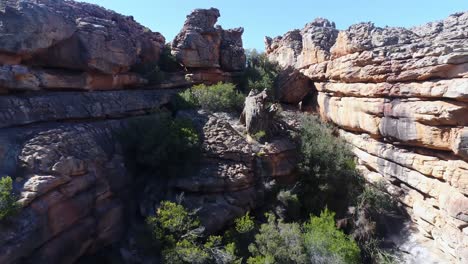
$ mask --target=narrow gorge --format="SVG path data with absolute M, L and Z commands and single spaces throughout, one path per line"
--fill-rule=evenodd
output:
M 371 23 L 360 23 L 340 31 L 329 19 L 317 18 L 299 30 L 292 30 L 276 38 L 265 37 L 265 62 L 243 49 L 244 28 L 224 29 L 216 23 L 221 13 L 217 8 L 191 11 L 176 38 L 170 40 L 138 23 L 135 19 L 95 5 L 68 0 L 1 0 L 0 5 L 0 177 L 13 179 L 11 194 L 15 199 L 15 211 L 4 218 L 0 213 L 0 264 L 45 263 L 167 263 L 143 253 L 152 242 L 141 243 L 140 233 L 148 233 L 145 221 L 157 214 L 162 201 L 178 201 L 198 217 L 205 233 L 219 235 L 247 214 L 262 214 L 273 207 L 269 197 L 278 182 L 296 191 L 304 174 L 300 134 L 307 116 L 318 116 L 333 134 L 344 141 L 355 156 L 352 168 L 371 186 L 381 186 L 384 193 L 396 201 L 405 213 L 392 220 L 402 225 L 400 233 L 388 233 L 383 240 L 404 257 L 395 263 L 468 263 L 468 12 L 456 13 L 443 20 L 412 28 L 378 27 Z M 155 151 L 151 146 L 158 145 L 146 137 L 149 130 L 167 144 L 177 131 L 166 131 L 155 125 L 168 123 L 189 136 L 195 130 L 198 147 L 193 168 L 184 171 L 184 177 L 176 177 L 157 167 L 165 163 L 181 171 L 185 148 L 173 157 L 157 151 L 147 158 L 128 151 L 129 143 L 122 135 L 138 123 L 142 128 L 133 135 L 136 150 Z M 204 109 L 214 102 L 190 98 L 218 86 L 235 104 L 216 95 L 210 99 L 228 109 Z M 278 69 L 272 80 L 253 82 L 249 76 L 254 64 Z M 154 164 L 160 157 L 167 157 L 155 168 L 131 168 L 129 158 L 136 164 Z M 346 193 L 334 196 L 337 208 L 350 206 Z M 215 263 L 329 263 L 325 262 L 245 262 L 232 262 L 216 259 Z M 6 194 L 0 187 L 0 210 L 7 209 Z M 177 120 L 190 121 L 190 126 L 180 128 Z M 336 217 L 349 218 L 348 207 Z M 387 221 L 388 230 L 396 230 L 396 223 Z M 355 187 L 349 179 L 349 193 Z M 254 84 L 265 91 L 255 91 Z
M 323 19 L 316 19 L 301 30 L 290 31 L 281 37 L 265 39 L 268 57 L 284 67 L 294 68 L 295 72 L 288 76 L 294 80 L 300 80 L 304 76 L 313 81 L 313 87 L 306 86 L 300 81 L 295 81 L 280 88 L 283 101 L 289 103 L 300 103 L 311 92 L 317 99 L 313 103 L 322 118 L 337 125 L 340 129 L 339 135 L 353 145 L 353 150 L 359 161 L 359 169 L 369 182 L 384 180 L 387 190 L 404 204 L 418 228 L 425 236 L 434 240 L 438 247 L 448 254 L 466 259 L 467 249 L 467 224 L 468 200 L 467 195 L 468 155 L 468 110 L 467 106 L 468 76 L 467 40 L 468 13 L 457 13 L 444 20 L 409 29 L 388 27 L 384 28 L 375 27 L 372 23 L 355 24 L 343 31 L 337 30 L 333 22 Z

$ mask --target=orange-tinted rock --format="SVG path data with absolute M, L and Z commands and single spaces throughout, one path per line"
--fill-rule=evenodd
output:
M 224 30 L 219 26 L 214 27 L 220 15 L 219 9 L 212 8 L 210 9 L 195 9 L 188 16 L 181 31 L 175 38 L 172 43 L 172 53 L 181 64 L 188 68 L 219 68 L 225 71 L 240 71 L 244 69 L 246 58 L 242 44 L 242 40 L 243 28 Z
M 269 58 L 285 67 L 293 67 L 312 80 L 317 91 L 318 112 L 323 119 L 343 129 L 340 134 L 354 146 L 353 150 L 358 158 L 359 169 L 368 181 L 374 183 L 383 181 L 387 191 L 407 206 L 410 216 L 425 237 L 435 240 L 437 247 L 450 256 L 453 262 L 466 260 L 467 237 L 462 230 L 468 223 L 466 215 L 468 200 L 466 196 L 468 189 L 468 66 L 467 40 L 468 12 L 455 13 L 444 20 L 409 29 L 393 27 L 380 28 L 371 23 L 360 23 L 338 32 L 334 38 L 328 38 L 326 44 L 304 46 L 304 33 L 308 28 L 288 32 L 283 37 L 267 38 L 266 49 Z M 323 29 L 310 28 L 312 34 L 323 35 Z

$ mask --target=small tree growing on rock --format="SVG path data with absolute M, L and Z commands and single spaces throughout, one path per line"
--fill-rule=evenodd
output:
M 19 207 L 16 201 L 16 197 L 13 193 L 13 182 L 11 177 L 7 176 L 8 177 L 1 178 L 0 181 L 0 221 L 1 221 L 13 215 L 17 211 Z
M 207 263 L 240 264 L 241 260 L 235 254 L 236 249 L 234 243 L 222 244 L 222 237 L 218 236 L 210 236 L 206 239 L 203 235 L 204 230 L 194 212 L 190 212 L 181 205 L 173 202 L 163 201 L 157 210 L 156 215 L 147 219 L 148 225 L 153 234 L 153 237 L 159 242 L 162 252 L 164 263 L 173 264 L 196 263 L 203 264 Z

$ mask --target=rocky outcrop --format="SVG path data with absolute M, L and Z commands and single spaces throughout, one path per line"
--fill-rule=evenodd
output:
M 270 134 L 272 129 L 274 112 L 269 110 L 267 106 L 267 101 L 268 95 L 266 90 L 262 91 L 263 92 L 250 91 L 249 95 L 246 97 L 245 104 L 240 120 L 246 126 L 246 130 L 248 134 L 253 135 L 256 133 L 261 132 Z
M 330 50 L 337 37 L 338 33 L 334 23 L 322 18 L 318 18 L 308 24 L 301 30 L 294 30 L 287 33 L 283 36 L 280 36 L 273 39 L 266 37 L 265 40 L 267 53 L 269 58 L 279 63 L 280 66 L 286 67 L 291 66 L 295 68 L 303 68 L 308 66 L 326 61 L 330 59 Z
M 128 87 L 144 85 L 148 82 L 134 71 L 142 65 L 158 63 L 165 40 L 159 33 L 154 33 L 127 17 L 94 5 L 71 1 L 41 0 L 10 0 L 0 2 L 0 101 L 0 177 L 11 176 L 14 181 L 14 190 L 21 206 L 19 213 L 0 223 L 0 263 L 75 263 L 78 259 L 124 240 L 135 215 L 154 214 L 155 207 L 161 198 L 169 199 L 173 196 L 160 197 L 167 192 L 156 190 L 146 198 L 159 197 L 146 209 L 138 187 L 134 175 L 126 168 L 118 135 L 134 116 L 148 115 L 164 109 L 172 109 L 171 98 L 178 91 L 167 89 L 201 83 L 230 80 L 245 67 L 245 57 L 242 45 L 242 28 L 227 30 L 214 26 L 220 13 L 214 10 L 196 11 L 190 16 L 180 36 L 183 62 L 190 71 L 165 73 L 166 79 L 157 85 L 141 89 L 121 90 Z M 286 142 L 258 145 L 246 141 L 237 122 L 221 114 L 198 113 L 191 116 L 203 136 L 203 156 L 200 170 L 189 176 L 158 187 L 172 190 L 170 194 L 185 193 L 187 206 L 200 209 L 199 214 L 209 232 L 215 232 L 238 216 L 262 202 L 258 188 L 259 177 L 285 177 L 295 168 L 294 147 Z M 201 56 L 195 57 L 186 47 L 187 42 Z M 254 155 L 260 151 L 265 154 L 260 158 Z
M 68 1 L 40 0 L 11 0 L 0 3 L 0 44 L 0 66 L 0 86 L 7 90 L 68 89 L 116 89 L 125 87 L 145 84 L 147 82 L 135 74 L 129 73 L 132 67 L 140 63 L 153 62 L 158 60 L 165 41 L 164 37 L 158 33 L 154 33 L 134 21 L 133 17 L 127 17 L 91 4 Z
M 313 86 L 311 80 L 304 75 L 298 70 L 291 67 L 287 67 L 289 68 L 284 69 L 279 73 L 276 85 L 276 95 L 279 100 L 284 103 L 291 104 L 297 104 L 305 99 L 306 96 L 310 94 Z
M 201 111 L 184 111 L 177 113 L 179 117 L 188 118 L 194 122 L 195 127 L 199 130 L 202 140 L 202 153 L 197 169 L 185 176 L 171 180 L 167 188 L 173 190 L 165 197 L 148 197 L 144 203 L 151 215 L 162 199 L 175 199 L 177 195 L 183 194 L 183 204 L 191 209 L 198 210 L 198 215 L 207 233 L 211 234 L 221 231 L 235 219 L 243 215 L 248 211 L 262 205 L 264 193 L 264 182 L 288 178 L 295 172 L 297 164 L 297 155 L 296 146 L 291 140 L 283 138 L 275 138 L 266 143 L 251 142 L 246 136 L 246 127 L 239 123 L 238 117 L 225 113 L 209 113 Z M 154 193 L 154 187 L 149 186 L 147 192 Z
M 153 91 L 111 91 L 90 93 L 68 92 L 60 92 L 23 96 L 0 96 L 2 108 L 0 138 L 0 174 L 13 176 L 15 188 L 22 208 L 19 214 L 5 222 L 0 223 L 0 263 L 72 263 L 84 254 L 91 253 L 119 240 L 125 232 L 131 205 L 133 179 L 130 173 L 126 170 L 117 134 L 125 125 L 130 116 L 150 113 L 168 103 L 170 99 L 170 93 Z
M 454 14 L 444 20 L 409 29 L 388 27 L 380 28 L 370 23 L 356 24 L 343 31 L 336 30 L 333 23 L 323 19 L 317 19 L 302 30 L 289 31 L 284 36 L 266 40 L 266 48 L 269 59 L 277 62 L 284 67 L 293 67 L 315 83 L 310 89 L 317 93 L 318 111 L 322 118 L 337 125 L 341 130 L 340 134 L 352 145 L 360 164 L 359 168 L 370 182 L 383 181 L 387 190 L 405 204 L 414 222 L 425 236 L 433 240 L 434 245 L 451 257 L 453 261 L 463 263 L 468 261 L 468 237 L 466 232 L 468 203 L 466 190 L 468 179 L 467 161 L 468 109 L 468 12 Z M 305 93 L 300 89 L 291 89 L 291 91 L 283 90 L 285 94 L 297 95 Z M 281 100 L 290 103 L 286 95 Z
M 245 68 L 246 58 L 242 44 L 242 40 L 243 28 L 238 28 L 226 30 L 222 29 L 219 25 L 215 27 L 217 20 L 220 16 L 219 10 L 214 8 L 209 9 L 196 9 L 189 14 L 182 29 L 172 42 L 172 53 L 181 64 L 190 69 L 204 72 L 206 70 L 212 73 L 214 69 L 219 69 L 218 75 L 213 77 L 213 82 L 217 82 L 216 77 L 221 75 L 225 72 L 237 72 L 241 71 Z
M 18 214 L 0 224 L 0 263 L 73 263 L 83 255 L 92 254 L 123 239 L 136 208 L 141 198 L 140 211 L 143 216 L 153 214 L 161 199 L 176 199 L 173 195 L 185 193 L 185 206 L 196 209 L 208 233 L 217 232 L 247 211 L 262 204 L 263 181 L 288 177 L 294 172 L 297 163 L 295 145 L 288 140 L 276 139 L 269 143 L 262 144 L 249 142 L 245 136 L 245 128 L 239 124 L 238 119 L 222 113 L 212 114 L 190 111 L 177 114 L 191 119 L 202 135 L 202 159 L 193 174 L 174 179 L 166 185 L 159 185 L 160 191 L 152 186 L 148 189 L 136 189 L 135 178 L 126 167 L 118 135 L 127 125 L 132 116 L 150 114 L 168 104 L 174 92 L 168 91 L 135 90 L 130 91 L 74 92 L 56 92 L 18 96 L 6 95 L 0 97 L 2 108 L 0 136 L 0 175 L 10 175 L 14 180 L 14 186 L 22 208 Z M 152 175 L 152 178 L 165 178 L 160 175 Z M 139 195 L 149 190 L 152 194 Z M 147 199 L 151 202 L 146 209 Z

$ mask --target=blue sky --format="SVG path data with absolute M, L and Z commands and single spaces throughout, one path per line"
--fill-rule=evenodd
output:
M 126 15 L 133 15 L 137 21 L 155 31 L 161 32 L 170 42 L 181 28 L 188 13 L 195 8 L 204 8 L 215 7 L 220 9 L 221 16 L 217 23 L 225 28 L 229 28 L 241 26 L 245 28 L 244 38 L 244 47 L 264 50 L 263 37 L 281 35 L 292 29 L 300 28 L 317 17 L 323 17 L 335 22 L 338 29 L 345 29 L 354 23 L 372 21 L 378 26 L 413 26 L 436 20 L 440 20 L 455 12 L 468 11 L 468 0 L 270 0 L 266 1 L 262 0 L 85 0 L 85 2 L 94 3 Z

